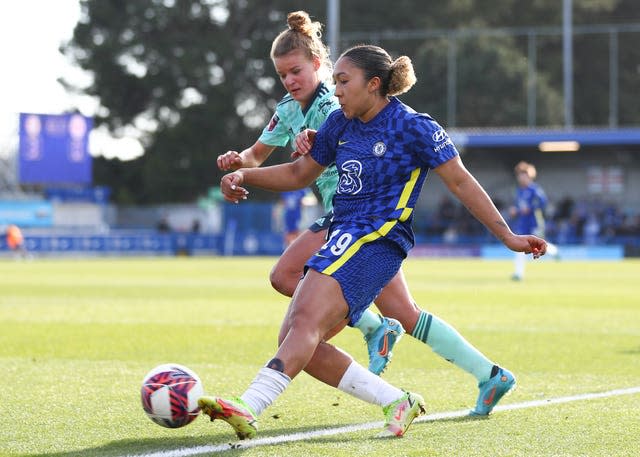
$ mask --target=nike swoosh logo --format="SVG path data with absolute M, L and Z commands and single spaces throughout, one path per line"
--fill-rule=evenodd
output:
M 314 256 L 317 256 L 323 258 L 328 258 L 328 257 L 318 253 L 315 253 Z
M 348 141 L 345 141 L 339 140 L 338 143 L 339 146 L 348 143 Z
M 491 391 L 489 396 L 485 399 L 483 401 L 484 404 L 489 405 L 492 403 L 496 392 L 496 388 L 494 387 Z
M 393 417 L 398 421 L 402 419 L 402 416 L 407 407 L 407 406 L 406 402 L 399 407 L 397 414 Z
M 383 342 L 382 346 L 378 352 L 381 357 L 386 357 L 388 354 L 388 334 L 385 333 L 384 337 L 383 338 Z

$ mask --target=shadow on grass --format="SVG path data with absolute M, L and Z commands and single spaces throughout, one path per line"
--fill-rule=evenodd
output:
M 491 416 L 487 415 L 483 416 L 475 416 L 468 415 L 462 416 L 445 418 L 441 418 L 430 420 L 422 421 L 421 424 L 440 423 L 458 423 L 471 422 L 484 421 L 488 420 Z
M 142 455 L 154 453 L 167 453 L 184 449 L 195 449 L 199 447 L 203 447 L 202 454 L 212 453 L 203 448 L 214 448 L 213 452 L 231 456 L 240 454 L 244 449 L 234 447 L 239 441 L 234 440 L 234 436 L 228 433 L 212 435 L 204 435 L 198 438 L 188 437 L 175 438 L 171 437 L 142 439 L 138 440 L 132 439 L 113 441 L 105 445 L 66 452 L 58 452 L 30 454 L 20 454 L 20 457 L 109 457 Z
M 182 437 L 150 438 L 137 440 L 133 439 L 114 441 L 104 445 L 66 452 L 50 452 L 26 454 L 12 454 L 16 457 L 111 457 L 147 455 L 154 453 L 160 454 L 174 452 L 181 450 L 188 452 L 184 455 L 213 455 L 236 456 L 253 447 L 259 447 L 285 445 L 291 442 L 285 438 L 300 433 L 310 433 L 320 429 L 316 427 L 287 428 L 278 430 L 271 430 L 267 433 L 260 433 L 254 441 L 258 441 L 255 446 L 243 447 L 242 443 L 251 443 L 251 441 L 237 441 L 230 428 L 229 433 L 205 434 L 197 438 L 191 437 Z M 315 436 L 303 440 L 308 443 L 321 442 L 326 442 L 327 437 L 319 437 Z M 330 429 L 353 426 L 358 424 L 334 424 L 323 428 Z M 354 441 L 354 438 L 345 436 L 341 439 L 335 436 L 332 441 Z M 270 442 L 260 443 L 260 440 L 270 440 L 274 440 Z M 290 441 L 302 441 L 298 438 Z M 362 439 L 373 439 L 373 436 Z M 198 452 L 198 448 L 203 449 Z
M 243 447 L 242 443 L 251 443 L 236 440 L 231 431 L 227 433 L 205 434 L 199 437 L 171 437 L 142 439 L 138 440 L 130 439 L 114 441 L 104 445 L 66 452 L 57 452 L 30 454 L 21 454 L 20 457 L 111 457 L 145 455 L 155 453 L 161 454 L 182 450 L 187 452 L 183 455 L 215 455 L 236 456 L 253 447 L 263 447 L 267 446 L 276 448 L 294 441 L 303 441 L 307 443 L 332 443 L 376 440 L 375 435 L 380 431 L 376 429 L 366 430 L 359 430 L 371 435 L 358 437 L 349 436 L 352 431 L 337 431 L 341 428 L 360 425 L 344 423 L 321 427 L 303 427 L 272 430 L 268 433 L 259 433 L 254 446 Z M 487 417 L 462 416 L 462 417 L 439 418 L 434 420 L 426 420 L 414 423 L 409 433 L 415 432 L 429 426 L 432 422 L 447 423 L 458 423 L 487 420 Z M 328 431 L 335 429 L 336 433 L 329 433 L 323 436 L 317 436 L 312 434 L 323 428 Z M 312 435 L 301 439 L 293 435 L 309 433 Z

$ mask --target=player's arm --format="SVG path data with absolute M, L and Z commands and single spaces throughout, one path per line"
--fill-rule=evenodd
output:
M 325 167 L 316 162 L 310 155 L 306 155 L 292 162 L 261 168 L 243 168 L 222 177 L 221 184 L 221 190 L 225 200 L 236 203 L 245 198 L 249 193 L 243 186 L 253 186 L 274 191 L 289 191 L 307 187 L 321 174 Z
M 217 157 L 217 164 L 219 168 L 224 171 L 232 171 L 241 168 L 251 168 L 258 167 L 268 158 L 275 148 L 275 146 L 267 145 L 257 140 L 256 143 L 240 152 L 233 151 L 229 151 Z
M 447 187 L 486 228 L 510 249 L 518 252 L 533 253 L 535 259 L 546 252 L 546 243 L 543 239 L 530 235 L 515 235 L 511 230 L 483 188 L 464 166 L 460 158 L 457 156 L 435 168 L 435 170 Z

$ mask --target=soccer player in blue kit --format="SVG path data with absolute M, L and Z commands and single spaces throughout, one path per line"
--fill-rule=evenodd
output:
M 526 233 L 533 233 L 539 236 L 544 236 L 545 228 L 545 212 L 548 200 L 544 190 L 535 182 L 537 171 L 534 165 L 521 160 L 515 167 L 514 172 L 518 183 L 513 206 L 508 210 L 513 221 L 514 232 L 521 234 Z M 527 259 L 524 254 L 518 252 L 514 253 L 514 273 L 511 279 L 518 281 L 524 279 L 525 267 Z M 547 254 L 557 257 L 558 253 L 557 246 L 547 242 Z
M 281 199 L 283 208 L 284 238 L 285 246 L 289 246 L 300 233 L 299 225 L 302 214 L 302 203 L 307 191 L 303 189 L 291 191 L 281 193 Z
M 260 371 L 242 395 L 236 398 L 202 397 L 198 403 L 205 413 L 228 422 L 240 438 L 255 437 L 257 418 L 286 388 L 302 369 L 317 379 L 365 401 L 382 406 L 386 422 L 381 436 L 402 436 L 416 416 L 425 410 L 421 395 L 402 391 L 362 367 L 347 354 L 322 339 L 330 329 L 357 320 L 391 278 L 395 276 L 414 241 L 412 227 L 413 209 L 429 170 L 433 169 L 468 210 L 511 250 L 533 254 L 535 259 L 546 252 L 546 241 L 533 235 L 517 235 L 512 232 L 484 190 L 464 166 L 455 147 L 444 130 L 430 116 L 417 113 L 393 96 L 406 92 L 416 81 L 411 62 L 405 55 L 393 61 L 387 52 L 376 46 L 357 46 L 344 52 L 336 63 L 333 74 L 341 110 L 332 112 L 317 133 L 307 131 L 308 140 L 313 143 L 312 151 L 293 162 L 264 168 L 241 169 L 222 177 L 221 188 L 226 200 L 237 202 L 247 197 L 248 192 L 243 186 L 250 185 L 276 191 L 284 191 L 307 186 L 330 164 L 336 162 L 339 177 L 328 241 L 308 260 L 306 273 L 295 293 L 281 328 L 277 353 Z M 507 371 L 495 366 L 497 370 L 484 398 L 492 407 L 513 385 L 516 379 Z
M 307 12 L 297 11 L 287 14 L 288 27 L 275 38 L 272 45 L 271 58 L 283 85 L 288 92 L 277 105 L 274 114 L 256 142 L 240 152 L 228 151 L 217 158 L 218 168 L 228 171 L 244 167 L 259 167 L 276 148 L 293 144 L 296 135 L 307 128 L 318 129 L 332 111 L 340 109 L 334 94 L 334 87 L 324 81 L 330 77 L 332 65 L 326 48 L 321 39 L 321 23 L 312 21 Z M 303 274 L 305 262 L 325 241 L 326 233 L 332 218 L 333 200 L 337 185 L 338 175 L 335 165 L 330 165 L 314 180 L 326 213 L 290 243 L 271 271 L 270 278 L 272 286 L 282 294 L 291 298 Z M 369 369 L 376 374 L 383 372 L 390 360 L 393 348 L 404 332 L 402 325 L 395 319 L 380 316 L 371 310 L 366 310 L 358 321 L 351 324 L 364 335 L 369 356 Z M 410 305 L 409 294 L 401 271 L 386 287 L 380 300 L 392 300 Z

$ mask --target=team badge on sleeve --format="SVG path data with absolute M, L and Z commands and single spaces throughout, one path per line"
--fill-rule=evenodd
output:
M 277 125 L 279 121 L 279 117 L 278 117 L 277 113 L 274 113 L 268 125 L 267 130 L 270 132 L 274 130 Z

